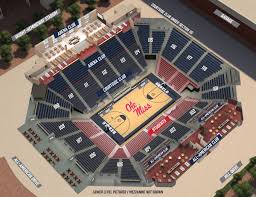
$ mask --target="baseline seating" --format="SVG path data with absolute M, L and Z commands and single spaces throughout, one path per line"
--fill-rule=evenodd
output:
M 82 102 L 70 87 L 67 83 L 62 77 L 59 73 L 58 75 L 55 76 L 53 81 L 48 84 L 48 87 L 61 95 L 68 101 L 72 103 L 74 107 L 80 111 L 86 111 L 86 107 L 85 106 Z
M 124 182 L 132 181 L 133 182 L 140 182 L 141 180 L 139 176 L 133 166 L 129 159 L 124 159 L 123 161 L 122 159 L 123 165 L 121 169 L 121 181 Z
M 78 129 L 71 121 L 58 121 L 56 122 L 43 122 L 39 123 L 39 125 L 48 135 L 52 133 L 54 133 L 55 137 L 58 138 L 75 132 L 79 130 Z
M 143 131 L 142 131 L 130 141 L 126 144 L 126 147 L 130 154 L 132 155 L 134 154 L 148 143 L 153 139 L 150 135 Z
M 73 123 L 75 124 L 77 128 L 78 128 L 89 138 L 102 132 L 104 132 L 96 126 L 93 122 L 89 121 L 74 121 Z
M 133 156 L 136 161 L 140 161 L 145 158 L 146 155 L 143 153 L 139 151 L 140 152 L 138 152 Z
M 106 174 L 116 174 L 118 173 L 118 169 L 117 164 L 119 160 L 117 159 L 110 159 L 105 165 L 101 171 L 101 173 Z
M 70 116 L 70 111 L 68 111 L 63 109 L 57 108 L 56 110 L 53 106 L 44 104 L 39 102 L 37 105 L 36 110 L 36 117 L 39 119 L 49 119 L 62 118 L 66 118 Z
M 123 158 L 121 159 L 126 158 L 127 158 L 127 156 L 123 149 L 124 148 L 118 148 L 116 152 L 115 153 L 112 158 Z
M 69 109 L 71 109 L 71 104 L 64 99 L 58 96 L 53 92 L 48 89 L 47 92 L 46 96 L 45 101 L 52 104 L 59 104 L 60 106 L 61 107 Z
M 105 155 L 99 148 L 95 147 L 96 148 L 93 148 L 77 155 L 74 157 L 76 158 L 78 163 L 85 171 L 90 172 L 95 172 L 96 170 L 100 165 L 105 158 L 106 158 Z
M 75 134 L 64 139 L 67 144 L 76 152 L 84 149 L 89 147 L 93 145 L 93 144 L 90 139 L 85 136 L 82 132 L 78 132 L 80 133 Z
M 106 133 L 102 133 L 104 134 L 98 136 L 95 138 L 91 138 L 91 139 L 95 145 L 99 148 L 107 155 L 109 155 L 113 150 L 116 145 L 116 144 Z

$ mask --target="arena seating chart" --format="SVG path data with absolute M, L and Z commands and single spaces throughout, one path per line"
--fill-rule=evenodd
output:
M 108 28 L 116 30 L 107 34 L 90 48 L 74 55 L 73 61 L 54 75 L 52 80 L 44 81 L 40 84 L 33 84 L 26 120 L 19 130 L 24 136 L 56 170 L 78 194 L 89 185 L 102 186 L 140 186 L 144 187 L 153 185 L 165 187 L 174 186 L 181 175 L 203 158 L 231 131 L 236 127 L 242 124 L 243 119 L 241 104 L 237 101 L 236 86 L 240 84 L 239 72 L 208 49 L 164 19 L 156 19 L 140 18 L 140 14 L 135 17 L 128 17 L 119 24 Z

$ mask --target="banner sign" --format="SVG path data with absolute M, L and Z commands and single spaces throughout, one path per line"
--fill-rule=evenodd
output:
M 25 29 L 16 34 L 12 36 L 12 40 L 14 41 L 28 33 L 35 29 L 39 26 L 43 24 L 53 18 L 61 13 L 60 9 L 58 9 L 56 10 L 43 18 L 39 20 Z
M 79 22 L 80 21 L 76 20 L 75 21 L 65 27 L 57 32 L 54 32 L 53 34 L 55 38 L 57 38 L 66 33 L 72 29 L 79 25 Z
M 213 115 L 211 114 L 213 114 L 223 105 L 220 103 L 218 103 L 215 105 L 205 113 L 199 117 L 199 121 L 200 123 L 205 121 L 206 120 L 211 116 Z
M 222 139 L 222 135 L 220 134 L 216 134 L 218 135 L 203 148 L 191 159 L 189 161 L 190 164 L 192 165 L 202 158 L 202 157 L 208 153 L 210 149 L 217 145 L 220 140 Z
M 15 155 L 12 159 L 18 166 L 26 175 L 37 188 L 41 187 L 42 186 L 41 184 L 28 169 Z

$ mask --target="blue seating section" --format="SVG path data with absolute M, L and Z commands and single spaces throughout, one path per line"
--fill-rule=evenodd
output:
M 139 182 L 141 181 L 139 176 L 131 163 L 129 159 L 123 159 L 123 167 L 121 169 L 121 181 L 124 182 L 130 181 L 135 182 L 135 181 Z
M 36 110 L 36 115 L 38 119 L 48 119 L 61 118 L 68 117 L 70 116 L 70 112 L 66 110 L 60 109 L 56 109 L 52 106 L 41 103 L 38 103 Z
M 148 153 L 152 152 L 152 151 L 160 145 L 164 140 L 162 137 L 158 136 L 155 138 L 143 148 L 144 151 Z
M 224 87 L 226 88 L 221 88 L 216 91 L 212 91 L 205 93 L 202 94 L 202 98 L 205 99 L 232 99 L 234 96 L 233 87 Z
M 164 50 L 162 54 L 163 58 L 164 57 L 171 62 L 172 62 L 175 57 L 176 57 L 189 41 L 189 38 L 188 38 L 179 32 L 177 30 L 173 29 L 170 35 Z
M 107 63 L 105 60 L 101 60 L 91 68 L 91 70 L 95 76 L 96 76 L 103 86 L 105 87 L 119 77 L 117 75 Z M 109 92 L 111 93 L 119 88 L 123 85 L 124 85 L 122 81 L 121 83 L 120 83 L 113 87 L 107 92 Z M 94 55 L 92 56 L 96 58 L 100 55 L 97 51 L 96 55 Z M 90 57 L 89 59 L 85 61 L 86 63 L 90 61 L 92 58 Z
M 113 37 L 107 42 L 101 45 L 100 48 L 105 55 L 118 71 L 121 75 L 124 74 L 129 75 L 130 77 L 141 72 L 141 70 L 136 63 L 125 50 L 122 46 L 118 41 L 117 39 Z
M 93 148 L 75 156 L 75 157 L 77 160 L 77 161 L 85 171 L 90 172 L 95 172 L 95 171 L 99 166 L 105 158 L 105 154 L 98 148 L 97 147 Z
M 193 42 L 184 50 L 184 51 L 178 58 L 174 63 L 179 69 L 186 73 L 191 69 L 194 64 L 198 61 L 200 57 L 204 54 L 205 50 L 200 47 L 200 46 Z
M 110 159 L 106 164 L 101 171 L 101 173 L 108 174 L 117 174 L 118 172 L 117 162 L 120 160 L 116 159 Z
M 130 52 L 136 59 L 140 64 L 142 67 L 146 67 L 147 65 L 147 64 L 144 57 L 141 49 L 137 43 L 134 35 L 132 29 L 130 29 L 130 30 L 124 33 L 119 33 L 118 36 L 120 39 L 128 49 Z
M 73 135 L 66 138 L 65 139 L 66 143 L 76 152 L 89 147 L 93 145 L 92 141 L 83 134 L 84 133 L 79 132 L 79 133 Z
M 199 110 L 195 108 L 192 108 L 188 111 L 183 115 L 181 115 L 183 116 L 179 118 L 179 121 L 183 123 L 186 123 L 190 120 L 197 114 L 198 114 Z
M 68 79 L 84 100 L 91 108 L 94 107 L 101 98 L 105 98 L 103 97 L 107 95 L 102 94 L 100 96 L 96 94 L 102 89 L 99 85 L 91 75 L 86 67 L 82 65 L 80 61 L 79 60 L 73 64 L 63 71 L 63 72 Z
M 49 134 L 54 133 L 56 138 L 64 136 L 68 134 L 70 134 L 79 130 L 78 129 L 71 121 L 59 121 L 57 122 L 42 122 L 38 125 L 40 126 Z
M 161 31 L 152 31 L 153 42 L 152 45 L 152 53 L 159 53 L 160 49 L 161 50 L 163 42 L 164 42 L 165 36 L 165 32 Z
M 212 75 L 220 70 L 221 70 L 221 64 L 223 63 L 212 55 L 211 54 L 207 54 L 194 70 L 193 70 L 189 76 L 193 79 L 198 82 L 201 82 Z
M 145 158 L 146 155 L 145 154 L 141 152 L 138 152 L 133 156 L 136 161 L 140 161 Z
M 216 86 L 220 87 L 226 85 L 225 77 L 224 74 L 222 74 L 206 82 L 202 85 L 202 91 L 205 91 L 211 89 Z
M 71 108 L 71 104 L 64 99 L 62 99 L 62 98 L 58 96 L 54 93 L 52 91 L 48 90 L 47 93 L 45 100 L 47 102 L 53 104 L 57 104 L 57 102 L 60 106 L 61 107 L 69 109 Z
M 200 109 L 204 109 L 209 103 L 205 101 L 200 101 L 194 106 Z
M 150 31 L 150 26 L 148 25 L 136 25 L 138 28 L 137 34 L 139 38 L 142 48 L 142 49 L 146 54 L 149 53 L 149 44 L 148 40 Z
M 182 125 L 175 122 L 169 126 L 166 130 L 161 133 L 171 139 L 173 139 L 177 141 L 178 141 L 184 137 L 190 130 L 191 129 L 187 127 Z
M 82 102 L 78 97 L 73 91 L 67 83 L 62 77 L 59 73 L 58 75 L 56 75 L 54 80 L 48 84 L 48 87 L 61 95 L 67 100 L 73 104 L 74 108 L 78 109 L 80 111 L 86 111 L 86 108 Z

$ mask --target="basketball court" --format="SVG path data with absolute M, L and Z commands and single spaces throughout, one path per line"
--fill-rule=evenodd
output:
M 92 118 L 105 132 L 109 133 L 112 138 L 119 143 L 122 143 L 143 127 L 157 116 L 164 110 L 177 100 L 177 98 L 180 96 L 168 86 L 155 76 L 152 74 L 150 74 L 140 82 L 136 85 L 127 93 L 122 97 L 112 103 L 92 117 Z

